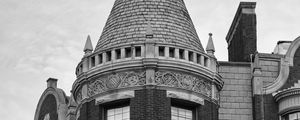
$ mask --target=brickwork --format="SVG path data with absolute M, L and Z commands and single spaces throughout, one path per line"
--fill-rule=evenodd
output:
M 196 120 L 218 120 L 218 105 L 215 104 L 206 100 L 204 102 L 204 106 L 199 106 L 197 111 L 199 116 L 198 115 L 198 119 Z
M 278 105 L 275 101 L 272 95 L 270 94 L 266 95 L 254 95 L 254 104 L 253 104 L 255 109 L 254 110 L 254 119 L 252 120 L 279 120 L 278 115 Z
M 100 105 L 95 105 L 95 100 L 92 101 L 84 103 L 80 109 L 80 116 L 78 120 L 103 120 L 103 116 L 102 118 L 103 114 L 102 113 L 103 107 L 99 106 Z
M 224 86 L 221 92 L 220 96 L 221 100 L 220 99 L 219 119 L 222 120 L 251 120 L 253 119 L 252 114 L 252 94 L 251 81 L 250 64 L 243 63 L 244 65 L 236 63 L 226 64 L 228 63 L 221 63 L 220 67 L 219 72 L 222 77 L 224 81 Z
M 156 42 L 173 44 L 177 46 L 181 46 L 199 50 L 203 52 L 203 48 L 197 34 L 191 19 L 183 1 L 184 0 L 116 0 L 106 24 L 104 28 L 101 36 L 96 46 L 95 51 L 108 48 L 114 45 L 120 45 L 130 43 L 145 42 L 145 36 L 148 20 L 150 22 L 153 29 L 153 38 Z
M 264 59 L 266 60 L 260 60 L 259 63 L 260 66 L 262 71 L 260 79 L 264 81 L 263 82 L 264 86 L 268 85 L 274 82 L 278 76 L 279 74 L 279 67 L 280 63 L 281 62 L 272 60 L 268 60 Z
M 57 107 L 57 105 L 56 100 L 54 95 L 47 95 L 45 99 L 42 104 L 40 112 L 38 118 L 38 120 L 44 120 L 45 115 L 48 114 L 49 114 L 49 115 L 51 119 L 52 120 L 58 120 Z
M 130 107 L 131 109 L 130 114 L 131 120 L 170 120 L 171 118 L 171 99 L 166 97 L 166 92 L 165 90 L 149 89 L 143 89 L 141 90 L 136 90 L 135 93 L 135 97 L 131 99 L 130 103 Z
M 282 88 L 283 89 L 289 88 L 293 86 L 296 82 L 298 82 L 299 79 L 300 81 L 300 73 L 299 75 L 300 71 L 300 50 L 299 47 L 295 53 L 293 60 L 294 64 L 293 62 L 293 67 L 290 67 L 290 71 L 288 79 L 286 83 Z
M 257 41 L 256 20 L 256 14 L 253 12 L 244 12 L 245 10 L 254 9 L 255 7 L 255 3 L 251 2 L 242 2 L 239 7 L 237 11 L 236 15 L 229 31 L 227 35 L 226 39 L 229 45 L 228 48 L 228 53 L 229 61 L 236 62 L 250 62 L 250 54 L 254 54 L 256 52 L 257 48 L 256 43 L 257 45 Z

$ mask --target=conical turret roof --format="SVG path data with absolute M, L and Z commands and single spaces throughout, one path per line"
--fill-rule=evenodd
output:
M 158 43 L 163 43 L 172 44 L 178 46 L 186 47 L 200 51 L 204 52 L 202 45 L 199 39 L 191 19 L 185 5 L 183 0 L 116 0 L 107 21 L 100 38 L 95 49 L 95 51 L 106 49 L 123 44 L 137 43 L 141 43 L 145 42 L 146 38 L 147 26 L 148 28 L 150 23 L 153 33 L 153 39 Z

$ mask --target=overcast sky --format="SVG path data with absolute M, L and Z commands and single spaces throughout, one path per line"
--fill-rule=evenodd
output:
M 46 80 L 50 77 L 59 78 L 58 86 L 65 90 L 66 94 L 70 95 L 71 86 L 75 78 L 75 68 L 83 55 L 82 51 L 87 35 L 90 34 L 94 45 L 96 44 L 113 4 L 114 0 L 0 0 L 0 73 L 1 77 L 0 92 L 0 115 L 2 120 L 33 120 L 36 107 L 39 99 L 46 86 Z M 300 0 L 269 0 L 258 0 L 256 12 L 257 13 L 258 49 L 259 52 L 270 53 L 272 52 L 278 40 L 293 40 L 300 35 Z M 185 0 L 186 5 L 192 18 L 198 34 L 203 45 L 205 48 L 208 38 L 208 33 L 212 31 L 216 50 L 216 56 L 218 60 L 227 61 L 227 46 L 225 38 L 234 16 L 240 0 Z

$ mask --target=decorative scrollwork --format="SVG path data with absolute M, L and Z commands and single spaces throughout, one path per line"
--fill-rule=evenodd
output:
M 211 83 L 197 77 L 191 75 L 180 73 L 165 71 L 157 71 L 155 75 L 155 83 L 160 86 L 178 87 L 179 88 L 190 90 L 194 91 L 205 95 L 211 97 L 212 87 Z
M 146 76 L 144 71 L 142 72 L 136 72 L 133 71 L 129 72 L 125 72 L 113 74 L 107 75 L 108 76 L 103 76 L 89 82 L 88 85 L 88 92 L 89 96 L 93 96 L 93 95 L 97 94 L 113 89 L 129 87 L 137 86 L 141 86 L 146 84 Z

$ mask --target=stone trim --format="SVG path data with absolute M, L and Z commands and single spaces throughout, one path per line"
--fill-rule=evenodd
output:
M 67 107 L 66 101 L 65 100 L 67 99 L 63 90 L 56 88 L 48 87 L 43 93 L 39 100 L 35 113 L 34 120 L 38 120 L 39 115 L 40 111 L 40 110 L 45 99 L 48 95 L 52 95 L 55 96 L 56 101 L 57 105 L 57 108 L 58 120 L 66 120 L 66 116 L 68 108 Z
M 146 81 L 146 74 L 144 70 L 140 70 L 134 71 L 135 70 L 119 72 L 111 74 L 101 75 L 91 77 L 83 83 L 77 84 L 77 88 L 74 93 L 76 100 L 79 104 L 86 99 L 90 99 L 108 94 L 117 93 L 123 90 L 127 91 L 131 91 L 141 89 L 146 86 L 150 85 Z M 199 75 L 191 73 L 187 73 L 178 71 L 174 71 L 166 70 L 161 69 L 161 70 L 155 72 L 153 82 L 151 84 L 153 87 L 162 89 L 163 90 L 176 90 L 174 91 L 182 90 L 186 90 L 188 94 L 194 93 L 194 94 L 202 96 L 206 99 L 215 101 L 217 104 L 219 100 L 219 92 L 222 87 L 219 82 L 221 78 L 217 76 L 213 77 Z M 205 72 L 204 74 L 208 75 Z
M 280 100 L 291 96 L 300 95 L 300 88 L 290 88 L 292 89 L 287 89 L 278 93 L 274 94 L 273 93 L 274 98 L 277 102 L 280 101 Z
M 251 65 L 251 63 L 247 62 L 233 62 L 223 61 L 219 61 L 217 62 L 221 65 L 219 66 L 245 66 L 250 67 Z
M 145 64 L 141 61 L 147 61 L 147 59 L 156 60 L 155 65 L 151 65 L 157 69 L 163 69 L 174 70 L 184 72 L 187 70 L 194 73 L 198 75 L 205 76 L 210 79 L 214 82 L 216 83 L 218 88 L 221 89 L 224 83 L 221 79 L 220 75 L 217 74 L 207 68 L 197 64 L 194 64 L 188 61 L 181 61 L 170 59 L 158 59 L 148 58 L 144 58 L 142 59 L 137 59 L 129 61 L 125 61 L 117 63 L 112 66 L 113 65 L 108 65 L 100 67 L 94 67 L 96 68 L 90 70 L 79 77 L 74 83 L 72 88 L 76 91 L 75 87 L 76 88 L 77 88 L 79 84 L 83 83 L 86 79 L 91 77 L 103 75 L 115 72 L 120 72 L 128 70 L 132 70 L 143 69 L 146 67 L 142 64 Z
M 275 92 L 281 88 L 286 82 L 288 78 L 289 74 L 290 67 L 294 65 L 293 64 L 294 55 L 297 50 L 300 46 L 300 37 L 299 37 L 295 39 L 290 46 L 284 58 L 281 59 L 281 63 L 279 76 L 276 79 L 273 83 L 263 88 L 266 93 L 266 94 L 270 94 Z
M 138 43 L 134 44 L 131 44 L 119 46 L 117 46 L 113 49 L 108 49 L 100 51 L 95 52 L 91 54 L 84 56 L 81 62 L 77 65 L 75 73 L 76 73 L 77 77 L 80 77 L 83 73 L 99 67 L 108 66 L 112 66 L 112 64 L 116 64 L 121 63 L 125 61 L 129 61 L 139 59 L 148 58 L 143 54 L 139 57 L 135 56 L 134 52 L 130 58 L 124 58 L 124 48 L 128 48 L 129 47 L 133 48 L 139 46 L 141 47 L 141 53 L 146 53 L 145 52 L 146 48 L 145 50 L 146 45 Z M 168 44 L 162 44 L 154 43 L 156 53 L 155 51 L 153 58 L 164 59 L 171 59 L 181 61 L 186 61 L 206 67 L 207 67 L 213 70 L 215 67 L 212 66 L 213 61 L 217 61 L 214 57 L 210 56 L 205 53 L 201 51 L 195 50 L 188 48 L 183 48 L 181 47 Z M 169 51 L 167 51 L 170 47 L 172 48 L 179 49 L 183 49 L 185 53 L 185 59 L 180 59 L 176 57 L 172 58 L 172 57 L 167 56 Z M 201 56 L 200 64 L 199 62 L 198 64 L 196 60 L 190 61 L 188 59 L 187 52 L 189 51 L 194 53 L 197 55 Z M 159 46 L 165 47 L 165 56 L 159 56 L 158 49 Z M 121 59 L 115 59 L 115 53 L 114 55 L 116 49 L 121 49 Z M 106 61 L 106 57 L 105 53 L 107 52 L 111 52 L 111 59 L 110 61 Z M 103 55 L 102 59 L 103 59 L 101 64 L 99 64 L 99 58 L 98 58 L 101 53 Z M 178 54 L 176 50 L 175 51 L 175 55 Z M 94 62 L 92 67 L 92 61 Z M 132 49 L 133 52 L 136 50 Z M 90 59 L 94 58 L 93 59 L 93 60 Z M 201 58 L 204 57 L 203 59 Z

